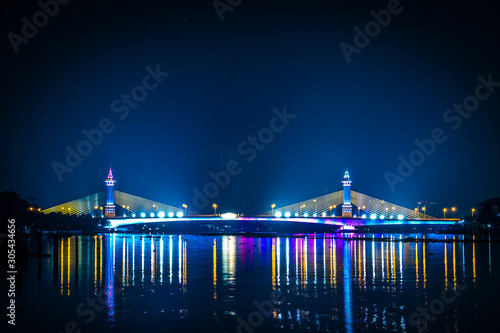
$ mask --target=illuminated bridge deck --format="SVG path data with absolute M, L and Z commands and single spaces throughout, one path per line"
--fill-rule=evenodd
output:
M 458 219 L 438 219 L 430 220 L 414 219 L 408 220 L 386 219 L 382 220 L 378 219 L 352 218 L 347 219 L 339 218 L 318 217 L 314 218 L 300 217 L 281 218 L 273 217 L 236 217 L 227 219 L 219 217 L 182 217 L 178 218 L 118 218 L 108 219 L 105 228 L 110 229 L 121 227 L 131 226 L 140 224 L 161 223 L 192 222 L 210 222 L 220 224 L 231 221 L 252 222 L 269 222 L 273 223 L 288 222 L 328 225 L 343 227 L 350 226 L 354 227 L 363 226 L 380 226 L 403 225 L 453 225 Z

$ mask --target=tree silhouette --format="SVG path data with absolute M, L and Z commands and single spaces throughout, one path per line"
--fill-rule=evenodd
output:
M 491 204 L 487 203 L 486 205 L 482 207 L 480 212 L 479 213 L 477 220 L 478 223 L 483 226 L 490 224 L 494 225 L 496 222 L 496 216 L 495 216 L 493 208 Z

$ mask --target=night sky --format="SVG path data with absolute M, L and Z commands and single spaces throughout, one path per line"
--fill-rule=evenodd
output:
M 229 160 L 238 162 L 237 172 L 214 198 L 207 201 L 219 203 L 220 210 L 251 214 L 267 211 L 274 202 L 278 207 L 340 190 L 344 169 L 350 168 L 353 190 L 413 209 L 417 201 L 428 200 L 445 207 L 457 206 L 461 215 L 469 213 L 472 206 L 488 198 L 500 196 L 499 185 L 500 28 L 494 2 L 418 1 L 311 1 L 218 1 L 219 15 L 212 1 L 70 1 L 55 8 L 53 0 L 48 1 L 52 17 L 38 13 L 43 9 L 36 1 L 19 1 L 3 6 L 1 24 L 1 130 L 2 154 L 0 190 L 12 190 L 46 208 L 104 190 L 108 168 L 112 165 L 118 190 L 168 204 L 196 208 L 193 188 L 202 190 L 212 179 L 208 173 L 226 170 Z M 416 152 L 415 139 L 428 143 L 433 134 L 440 142 L 426 155 Z M 78 145 L 86 155 L 70 167 L 66 161 L 67 147 L 77 150 Z M 418 163 L 412 172 L 398 173 L 399 156 Z M 446 111 L 465 101 L 473 111 Z M 368 23 L 369 42 L 356 34 L 355 26 L 364 33 Z M 87 139 L 84 132 L 94 133 L 94 144 L 79 143 Z M 267 143 L 259 141 L 253 149 L 249 136 L 260 137 Z M 200 212 L 212 213 L 211 206 L 198 205 Z M 382 10 L 379 18 L 385 25 L 369 23 Z M 40 27 L 30 31 L 34 16 Z M 348 59 L 344 56 L 341 45 L 350 52 Z M 108 133 L 96 134 L 101 125 Z

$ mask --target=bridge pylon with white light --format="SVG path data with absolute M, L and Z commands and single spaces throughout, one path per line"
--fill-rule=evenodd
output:
M 348 170 L 346 170 L 342 182 L 344 188 L 343 197 L 342 213 L 342 217 L 351 218 L 352 216 L 351 192 L 351 184 L 352 182 L 349 175 Z
M 197 212 L 191 210 L 185 205 L 181 208 L 154 201 L 116 190 L 114 186 L 116 182 L 110 167 L 107 177 L 105 181 L 106 186 L 106 190 L 102 191 L 52 207 L 42 210 L 43 214 L 57 213 L 80 216 L 89 215 L 93 218 L 117 219 L 134 218 L 151 218 L 155 217 L 162 218 L 166 217 L 171 218 L 180 218 L 186 216 L 200 216 Z
M 107 188 L 107 193 L 105 209 L 105 215 L 108 219 L 109 218 L 115 217 L 115 213 L 114 192 L 114 185 L 116 181 L 117 180 L 114 180 L 111 167 L 110 167 L 107 179 L 105 181 Z
M 343 190 L 335 192 L 289 205 L 280 207 L 273 206 L 273 210 L 260 214 L 263 216 L 272 216 L 278 218 L 324 218 L 357 219 L 363 220 L 368 224 L 372 221 L 383 221 L 384 224 L 397 223 L 403 223 L 400 221 L 415 221 L 422 220 L 427 221 L 440 220 L 436 218 L 422 213 L 416 210 L 409 209 L 404 207 L 351 190 L 351 186 L 352 182 L 348 170 L 346 170 L 342 181 L 343 185 Z M 353 208 L 356 207 L 357 214 L 353 216 Z M 337 206 L 340 210 L 340 205 L 342 205 L 341 213 L 337 210 Z

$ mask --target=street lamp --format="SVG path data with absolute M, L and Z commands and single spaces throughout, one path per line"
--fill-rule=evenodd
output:
M 318 211 L 317 210 L 317 200 L 315 199 L 312 201 L 315 202 L 315 209 L 316 215 Z
M 272 210 L 272 214 L 270 215 L 274 216 L 274 215 L 273 211 L 276 206 L 277 205 L 273 203 L 271 206 Z
M 187 217 L 187 206 L 188 205 L 184 204 L 182 205 L 185 210 L 185 214 Z
M 329 206 L 329 214 L 331 217 L 331 211 L 333 207 L 334 206 Z
M 445 207 L 443 210 L 443 215 L 444 219 L 446 219 L 445 216 L 447 210 Z
M 417 214 L 418 208 L 416 208 L 414 209 L 415 213 L 415 219 L 417 219 Z
M 473 207 L 471 211 L 472 211 L 472 217 L 474 217 L 474 214 L 475 210 Z
M 216 215 L 217 204 L 215 202 L 212 206 L 214 209 L 214 215 Z
M 454 207 L 452 207 L 453 215 L 455 220 L 455 214 L 456 208 Z

